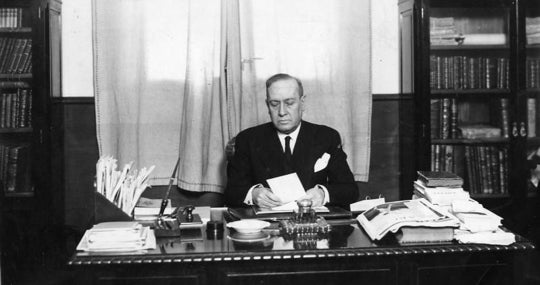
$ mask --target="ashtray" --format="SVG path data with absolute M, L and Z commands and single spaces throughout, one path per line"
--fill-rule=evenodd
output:
M 247 234 L 238 232 L 233 233 L 228 236 L 231 240 L 239 242 L 254 242 L 263 241 L 269 238 L 270 236 L 269 234 L 259 231 L 261 232 L 251 233 Z
M 228 223 L 227 222 L 227 227 L 232 228 L 237 232 L 243 234 L 247 234 L 260 233 L 264 227 L 270 227 L 270 223 L 265 221 L 254 219 L 243 219 L 241 220 L 236 221 Z

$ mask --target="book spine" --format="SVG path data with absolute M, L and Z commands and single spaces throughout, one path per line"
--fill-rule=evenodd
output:
M 509 138 L 509 133 L 510 135 L 509 128 L 509 118 L 508 116 L 509 112 L 509 108 L 508 103 L 509 99 L 507 98 L 501 98 L 500 100 L 501 124 L 502 136 L 505 138 Z
M 534 98 L 527 98 L 527 131 L 528 129 L 527 136 L 530 137 L 536 137 L 536 99 Z
M 444 170 L 449 172 L 453 172 L 454 165 L 453 156 L 453 146 L 451 145 L 444 145 L 445 152 L 445 163 Z
M 17 161 L 18 157 L 19 147 L 11 147 L 9 150 L 7 169 L 6 186 L 5 190 L 8 192 L 14 192 L 16 191 L 17 173 Z
M 443 104 L 441 112 L 442 113 L 441 120 L 442 125 L 441 128 L 441 138 L 444 139 L 448 139 L 450 134 L 450 105 L 451 103 L 450 98 L 446 98 L 442 99 Z
M 7 100 L 8 96 L 6 92 L 3 90 L 1 90 L 0 97 L 1 95 L 0 108 L 0 112 L 1 110 L 0 117 L 0 128 L 6 128 L 7 126 L 5 118 L 7 117 L 5 115 L 7 111 Z
M 430 136 L 432 139 L 436 139 L 440 137 L 440 129 L 441 109 L 441 104 L 440 99 L 431 99 L 430 101 L 431 105 L 430 110 L 430 122 L 431 132 Z
M 458 113 L 457 100 L 454 98 L 451 99 L 450 118 L 450 138 L 458 138 L 458 128 L 457 124 L 458 120 Z

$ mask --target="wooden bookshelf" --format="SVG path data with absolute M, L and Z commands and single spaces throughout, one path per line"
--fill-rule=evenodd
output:
M 540 147 L 540 2 L 533 0 L 481 0 L 477 1 L 427 0 L 399 0 L 402 71 L 402 92 L 413 96 L 414 115 L 407 124 L 411 125 L 414 134 L 410 149 L 414 151 L 412 162 L 402 161 L 401 198 L 409 198 L 412 191 L 411 183 L 416 179 L 416 170 L 433 170 L 439 168 L 460 173 L 465 181 L 464 190 L 469 190 L 474 198 L 481 200 L 491 199 L 500 201 L 518 209 L 524 205 L 528 195 L 527 184 L 531 174 L 529 156 Z M 477 131 L 478 137 L 471 137 L 471 127 Z

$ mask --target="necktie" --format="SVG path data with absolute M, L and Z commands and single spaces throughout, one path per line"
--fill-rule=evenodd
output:
M 290 142 L 291 138 L 290 136 L 286 136 L 285 139 L 285 156 L 287 160 L 288 163 L 291 163 L 292 159 L 292 155 L 290 146 Z

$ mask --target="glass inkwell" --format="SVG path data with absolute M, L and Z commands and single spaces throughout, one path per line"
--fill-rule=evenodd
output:
M 283 220 L 281 222 L 281 236 L 287 241 L 292 240 L 296 249 L 315 249 L 320 241 L 328 239 L 329 233 L 331 231 L 331 227 L 323 217 L 317 216 L 316 212 L 312 207 L 312 201 L 305 199 L 297 201 L 298 209 L 293 213 L 289 219 Z

